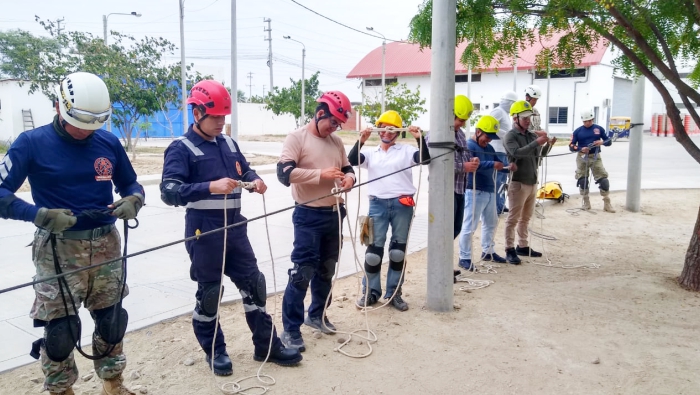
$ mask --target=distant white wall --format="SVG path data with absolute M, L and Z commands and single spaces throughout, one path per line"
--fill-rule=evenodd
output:
M 297 128 L 295 120 L 293 116 L 288 114 L 274 115 L 271 111 L 264 109 L 265 104 L 247 103 L 238 103 L 238 135 L 287 134 Z M 226 122 L 231 123 L 230 116 L 226 116 Z
M 0 140 L 4 141 L 16 139 L 24 130 L 22 110 L 26 110 L 31 109 L 35 127 L 41 126 L 52 122 L 56 112 L 51 101 L 43 93 L 37 92 L 33 94 L 29 95 L 29 84 L 25 83 L 21 87 L 17 80 L 2 80 L 0 83 Z

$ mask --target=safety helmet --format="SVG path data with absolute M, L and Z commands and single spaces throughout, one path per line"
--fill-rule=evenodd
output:
M 581 114 L 581 119 L 582 121 L 586 121 L 591 120 L 595 118 L 594 111 L 591 109 L 586 109 L 582 111 L 581 110 L 580 116 Z
M 518 115 L 521 117 L 527 117 L 533 114 L 532 107 L 527 101 L 521 100 L 513 103 L 510 110 L 510 116 L 512 117 Z
M 193 104 L 202 111 L 204 115 L 223 116 L 231 114 L 231 97 L 227 89 L 220 82 L 213 80 L 202 80 L 195 84 L 192 88 L 189 96 L 187 100 L 187 104 Z
M 506 91 L 501 98 L 501 100 L 505 100 L 514 102 L 518 100 L 518 97 L 516 92 L 512 91 Z
M 474 109 L 473 105 L 469 98 L 464 95 L 457 95 L 454 100 L 454 113 L 456 117 L 465 120 L 469 119 Z
M 494 117 L 490 115 L 482 115 L 476 124 L 475 128 L 482 131 L 482 132 L 487 133 L 492 140 L 496 140 L 500 139 L 496 133 L 499 131 L 499 121 Z
M 330 115 L 334 116 L 339 119 L 343 123 L 347 122 L 350 116 L 352 108 L 349 100 L 346 95 L 339 91 L 327 91 L 319 98 L 316 101 L 320 103 L 325 103 L 329 106 Z
M 382 114 L 377 120 L 375 124 L 376 126 L 380 126 L 381 123 L 386 124 L 397 128 L 401 128 L 403 124 L 402 119 L 398 112 L 392 110 L 388 110 Z
M 87 130 L 95 130 L 101 128 L 111 115 L 111 103 L 109 93 L 106 84 L 95 74 L 84 72 L 75 72 L 67 76 L 60 82 L 56 88 L 59 106 L 59 111 L 62 118 L 71 125 L 77 128 Z
M 542 92 L 538 85 L 529 85 L 525 90 L 525 94 L 531 96 L 529 97 L 534 98 L 538 99 L 542 97 Z

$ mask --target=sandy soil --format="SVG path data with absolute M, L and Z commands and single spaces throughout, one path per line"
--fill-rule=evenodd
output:
M 302 327 L 307 347 L 302 363 L 294 368 L 266 365 L 262 370 L 276 379 L 270 393 L 287 394 L 700 394 L 700 343 L 698 339 L 700 295 L 683 290 L 676 283 L 693 226 L 700 196 L 700 190 L 644 191 L 642 213 L 635 214 L 623 211 L 624 193 L 612 194 L 617 214 L 602 213 L 602 201 L 593 198 L 594 212 L 573 215 L 565 211 L 581 204 L 575 197 L 563 205 L 545 204 L 545 220 L 533 220 L 532 229 L 559 239 L 554 241 L 533 240 L 532 247 L 545 252 L 554 265 L 601 265 L 597 268 L 564 269 L 533 264 L 546 262 L 545 258 L 533 259 L 518 267 L 501 265 L 495 274 L 471 274 L 470 278 L 494 280 L 487 288 L 462 292 L 460 282 L 454 286 L 454 312 L 437 314 L 424 308 L 426 297 L 426 250 L 409 256 L 404 295 L 411 309 L 403 313 L 387 307 L 368 314 L 367 321 L 378 337 L 370 356 L 356 360 L 334 351 L 343 335 L 314 335 L 309 327 Z M 218 386 L 234 378 L 212 378 L 191 330 L 191 316 L 185 315 L 127 334 L 125 348 L 129 362 L 126 383 L 138 393 L 163 394 L 219 394 Z M 239 302 L 222 307 L 222 325 L 227 336 L 228 350 L 235 364 L 235 379 L 255 374 L 260 364 L 253 361 L 250 337 Z M 354 307 L 358 282 L 354 276 L 335 282 L 335 300 L 327 314 L 342 332 L 365 328 L 365 316 Z M 42 374 L 36 362 L 0 375 L 1 394 L 39 394 Z M 90 374 L 91 362 L 77 357 L 82 379 L 76 384 L 76 394 L 99 394 L 99 381 Z M 268 298 L 268 311 L 276 313 L 275 320 L 280 323 L 281 295 Z M 367 342 L 354 337 L 346 351 L 357 353 L 367 352 Z M 277 268 L 278 281 L 286 283 L 285 268 Z M 502 252 L 503 232 L 497 232 L 497 249 Z

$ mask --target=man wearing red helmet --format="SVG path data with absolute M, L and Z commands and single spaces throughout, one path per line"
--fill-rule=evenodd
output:
M 283 298 L 283 319 L 284 331 L 281 337 L 285 346 L 305 351 L 305 346 L 300 330 L 302 323 L 326 333 L 333 333 L 336 329 L 323 313 L 331 288 L 331 283 L 339 256 L 340 243 L 339 234 L 342 230 L 342 222 L 338 218 L 338 209 L 343 219 L 346 213 L 342 198 L 337 206 L 335 197 L 320 198 L 331 193 L 332 188 L 339 187 L 343 189 L 353 187 L 355 180 L 354 171 L 347 158 L 342 140 L 333 134 L 350 117 L 351 105 L 347 97 L 339 91 L 328 91 L 317 100 L 318 104 L 313 120 L 287 135 L 277 167 L 277 177 L 284 186 L 291 186 L 293 199 L 298 203 L 293 213 L 294 235 L 294 247 L 291 256 L 293 267 L 289 271 L 289 281 Z M 304 300 L 309 285 L 311 289 L 311 303 L 305 320 L 304 316 Z
M 232 100 L 226 88 L 218 81 L 204 80 L 194 85 L 187 102 L 192 105 L 194 120 L 187 133 L 172 143 L 166 150 L 160 197 L 168 206 L 186 206 L 186 238 L 246 220 L 241 214 L 241 181 L 255 183 L 255 192 L 263 194 L 268 187 L 249 165 L 235 141 L 228 136 L 221 134 L 225 124 L 225 116 L 231 113 Z M 247 235 L 247 225 L 227 229 L 225 262 L 221 262 L 221 253 L 225 245 L 221 233 L 198 237 L 185 243 L 191 262 L 190 277 L 198 283 L 192 322 L 195 335 L 206 355 L 206 360 L 216 375 L 229 375 L 233 373 L 232 363 L 228 355 L 221 327 L 215 325 L 218 311 L 222 266 L 241 293 L 247 323 L 253 335 L 254 359 L 259 362 L 266 358 L 272 335 L 269 361 L 282 365 L 293 365 L 301 361 L 302 357 L 297 350 L 285 348 L 276 335 L 271 318 L 265 310 L 267 288 L 264 275 L 259 271 L 256 259 Z M 224 223 L 224 209 L 230 222 Z M 212 356 L 212 342 L 215 350 Z

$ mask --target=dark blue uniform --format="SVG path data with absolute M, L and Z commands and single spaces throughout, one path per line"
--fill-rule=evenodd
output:
M 224 227 L 224 205 L 226 206 L 228 225 L 247 220 L 241 213 L 241 187 L 237 188 L 224 199 L 224 195 L 212 195 L 209 191 L 210 182 L 225 178 L 248 182 L 261 179 L 250 167 L 235 141 L 227 136 L 217 136 L 215 141 L 207 141 L 195 132 L 190 125 L 189 131 L 181 138 L 173 142 L 166 150 L 161 190 L 163 202 L 170 205 L 183 205 L 187 208 L 185 237 L 189 237 L 215 229 Z M 260 285 L 261 276 L 254 253 L 247 236 L 247 224 L 228 229 L 224 273 L 232 280 L 241 293 L 247 321 L 257 353 L 267 352 L 271 333 L 274 329 L 270 317 L 265 310 L 265 292 Z M 191 261 L 190 275 L 192 280 L 198 282 L 193 320 L 194 332 L 203 350 L 210 355 L 215 330 L 216 306 L 222 266 L 223 241 L 223 231 L 185 242 Z M 217 332 L 215 354 L 226 351 L 224 336 L 219 326 Z M 280 339 L 275 334 L 272 345 L 273 349 L 281 347 Z
M 574 131 L 570 145 L 571 149 L 574 151 L 581 151 L 582 149 L 599 140 L 604 140 L 604 146 L 612 146 L 612 140 L 608 139 L 604 128 L 596 124 L 593 124 L 589 127 L 581 126 Z M 600 147 L 594 147 L 590 149 L 589 154 L 596 154 L 600 152 Z

